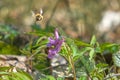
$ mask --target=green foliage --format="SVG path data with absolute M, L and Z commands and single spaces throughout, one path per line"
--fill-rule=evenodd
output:
M 31 76 L 27 73 L 21 70 L 17 70 L 13 67 L 1 67 L 0 70 L 0 80 L 33 80 Z M 13 69 L 14 69 L 14 70 L 13 71 Z
M 56 78 L 52 77 L 54 76 L 46 75 L 46 78 L 41 78 L 38 80 L 64 80 L 64 78 L 59 78 L 61 77 Z
M 103 80 L 105 75 L 106 75 L 105 72 L 105 70 L 109 69 L 108 68 L 108 64 L 100 63 L 99 64 L 98 63 L 92 72 L 90 72 L 90 73 L 93 79 L 94 80 L 95 79 L 99 80 Z
M 113 43 L 107 43 L 99 44 L 95 36 L 94 35 L 91 39 L 91 40 L 89 43 L 81 41 L 77 39 L 77 40 L 66 37 L 64 37 L 65 40 L 63 44 L 62 43 L 61 51 L 58 53 L 66 59 L 69 64 L 68 66 L 70 71 L 72 71 L 74 76 L 73 77 L 79 80 L 86 80 L 89 78 L 93 79 L 94 80 L 101 80 L 106 79 L 109 74 L 110 74 L 109 72 L 111 67 L 110 64 L 108 64 L 104 56 L 104 55 L 108 54 L 112 54 L 113 61 L 115 65 L 115 66 L 120 67 L 119 62 L 120 62 L 119 55 L 119 44 Z M 40 77 L 40 79 L 38 80 L 64 80 L 64 78 L 55 78 L 52 76 L 51 75 L 50 65 L 50 61 L 47 57 L 47 52 L 48 37 L 53 36 L 52 32 L 51 34 L 52 29 L 50 30 L 47 29 L 43 30 L 42 29 L 38 30 L 34 29 L 34 31 L 28 34 L 33 35 L 35 35 L 35 38 L 31 39 L 29 43 L 22 49 L 20 50 L 23 54 L 27 56 L 28 58 L 26 63 L 30 65 L 29 62 L 32 61 L 32 67 L 37 70 L 41 73 L 45 75 L 44 77 Z M 14 79 L 20 80 L 24 80 L 22 79 L 28 80 L 32 80 L 32 77 L 31 77 L 26 73 L 20 70 L 19 70 L 16 72 L 9 72 L 10 68 L 9 67 L 5 67 L 0 69 L 0 74 L 2 80 L 3 76 L 6 80 L 16 80 Z M 18 50 L 12 45 L 10 45 L 2 41 L 0 41 L 0 49 L 1 53 L 7 54 L 8 53 L 16 54 L 17 50 L 16 52 L 15 49 Z M 116 77 L 115 77 L 116 79 L 118 78 Z M 15 52 L 12 52 L 13 51 Z M 10 76 L 11 75 L 13 76 Z M 24 77 L 21 77 L 22 76 Z
M 46 29 L 41 29 L 41 28 L 38 24 L 34 24 L 30 27 L 32 27 L 32 32 L 28 33 L 30 34 L 40 36 L 52 36 L 52 32 L 53 32 L 55 28 L 52 26 L 44 28 Z
M 117 52 L 112 55 L 113 61 L 116 66 L 120 67 L 120 53 L 118 52 Z
M 0 54 L 9 54 L 16 55 L 21 54 L 21 53 L 17 47 L 13 45 L 8 44 L 2 41 L 0 41 Z
M 101 44 L 99 44 L 96 39 L 95 36 L 93 36 L 90 42 L 90 44 L 80 41 L 76 40 L 73 40 L 69 38 L 66 39 L 66 42 L 63 47 L 60 53 L 63 56 L 69 61 L 69 56 L 73 56 L 72 57 L 71 59 L 75 62 L 74 66 L 75 64 L 76 73 L 77 73 L 76 75 L 81 77 L 83 76 L 88 76 L 92 78 L 94 80 L 103 80 L 105 78 L 106 74 L 106 72 L 104 71 L 109 70 L 108 65 L 107 63 L 103 63 L 101 60 L 99 64 L 98 65 L 95 59 L 96 56 L 97 58 L 97 54 L 99 54 L 103 57 L 100 57 L 104 60 L 105 59 L 103 59 L 105 54 L 104 53 L 104 52 L 109 50 L 109 52 L 114 53 L 119 50 L 119 44 L 112 43 L 106 44 L 107 43 Z M 119 62 L 118 54 L 116 58 L 116 54 L 113 54 L 113 58 L 114 62 L 118 67 L 119 63 L 117 62 Z M 85 77 L 82 79 L 87 78 Z M 80 46 L 80 50 L 79 48 Z M 118 59 L 116 59 L 117 57 Z M 83 78 L 79 78 L 81 79 Z
M 12 43 L 13 41 L 14 40 L 17 35 L 18 37 L 19 32 L 12 28 L 11 26 L 0 24 L 0 36 L 2 36 L 2 39 L 5 40 L 10 40 Z
M 77 80 L 87 80 L 87 77 L 86 76 L 82 76 Z
M 13 55 L 19 55 L 20 53 L 19 48 L 18 50 L 18 46 L 17 48 L 14 44 L 13 46 L 14 39 L 19 35 L 19 32 L 13 28 L 12 27 L 12 26 L 1 24 L 0 25 L 0 38 L 1 36 L 0 41 L 0 54 L 13 54 L 11 55 L 15 54 Z
M 114 43 L 107 43 L 99 44 L 95 36 L 94 35 L 91 39 L 90 43 L 83 42 L 79 40 L 75 40 L 70 38 L 65 37 L 65 41 L 62 46 L 60 53 L 60 55 L 64 56 L 69 63 L 70 67 L 71 70 L 75 70 L 76 76 L 80 76 L 76 78 L 80 80 L 87 80 L 87 76 L 88 77 L 94 80 L 103 80 L 106 76 L 106 70 L 109 70 L 108 65 L 107 63 L 102 63 L 104 62 L 99 60 L 99 63 L 97 63 L 95 59 L 98 55 L 96 54 L 100 54 L 102 57 L 99 58 L 102 59 L 103 59 L 105 54 L 103 53 L 107 51 L 114 53 L 119 50 L 119 45 Z M 42 35 L 39 35 L 39 32 L 38 32 L 34 34 L 38 34 L 39 38 L 38 38 L 32 42 L 27 45 L 22 51 L 22 52 L 27 54 L 31 58 L 33 58 L 33 66 L 41 72 L 47 75 L 48 75 L 48 73 L 49 67 L 48 69 L 46 68 L 50 66 L 50 64 L 47 60 L 47 55 L 45 53 L 46 48 L 47 48 L 46 44 L 48 43 L 47 37 L 51 35 L 44 36 L 48 32 L 42 32 L 41 30 Z M 41 80 L 55 80 L 55 78 L 51 76 L 46 76 L 45 78 L 41 78 Z M 116 54 L 113 54 L 114 62 L 115 63 L 119 62 L 120 61 L 115 62 L 116 59 L 114 55 Z M 57 80 L 59 80 L 58 78 Z M 60 80 L 62 80 L 61 78 Z M 75 77 L 75 74 L 74 75 Z
M 93 46 L 96 44 L 96 39 L 94 35 L 93 35 L 91 40 L 90 45 Z
M 95 50 L 97 46 L 96 45 L 97 42 L 95 36 L 93 36 L 91 40 L 90 45 L 92 47 L 89 53 L 90 59 L 89 57 L 90 61 L 93 57 L 95 53 Z
M 91 46 L 87 43 L 80 40 L 74 40 L 75 44 L 76 45 L 80 47 L 84 47 L 82 46 L 87 47 Z
M 38 37 L 34 40 L 31 41 L 21 50 L 20 51 L 27 56 L 28 56 L 28 61 L 32 60 L 33 66 L 34 68 L 43 73 L 47 75 L 51 74 L 50 73 L 50 71 L 48 67 L 50 67 L 50 63 L 48 59 L 47 58 L 46 50 L 47 46 L 46 45 L 48 42 L 48 38 L 46 37 L 50 34 L 47 33 L 50 33 L 46 31 L 48 30 L 40 30 L 38 31 L 34 30 L 36 31 L 29 34 L 33 35 L 37 35 Z M 45 35 L 47 36 L 44 36 Z
M 46 78 L 42 78 L 41 80 L 54 80 L 56 79 L 52 76 L 46 76 Z
M 119 49 L 119 47 L 120 45 L 115 43 L 104 43 L 100 45 L 101 51 L 101 52 L 108 51 L 106 52 L 116 53 Z

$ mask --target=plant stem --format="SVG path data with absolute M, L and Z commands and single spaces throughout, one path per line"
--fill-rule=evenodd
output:
M 72 80 L 76 80 L 76 74 L 74 64 L 73 57 L 71 55 L 71 51 L 69 47 L 68 46 L 67 44 L 65 47 L 65 48 L 68 52 L 66 53 L 68 53 L 66 58 L 68 61 L 73 71 L 73 77 L 74 79 Z
M 72 68 L 74 77 L 74 80 L 76 80 L 76 74 L 74 64 L 73 60 L 71 56 L 69 56 L 69 62 Z

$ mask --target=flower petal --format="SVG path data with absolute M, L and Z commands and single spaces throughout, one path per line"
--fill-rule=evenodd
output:
M 56 29 L 54 34 L 56 39 L 59 39 L 58 29 Z
M 51 49 L 47 52 L 49 52 L 48 55 L 49 60 L 50 59 L 53 58 L 56 53 L 57 52 L 53 49 Z
M 50 38 L 48 38 L 49 42 L 47 45 L 49 47 L 53 46 L 56 42 L 54 39 Z
M 57 53 L 59 52 L 63 42 L 61 39 L 56 46 L 55 49 Z

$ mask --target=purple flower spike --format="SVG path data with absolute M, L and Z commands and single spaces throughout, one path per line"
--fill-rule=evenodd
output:
M 56 29 L 54 34 L 55 38 L 54 39 L 50 37 L 49 39 L 48 37 L 49 43 L 47 45 L 48 49 L 49 47 L 48 52 L 48 58 L 51 59 L 55 56 L 53 55 L 55 55 L 60 51 L 62 44 L 64 41 L 63 37 L 61 40 L 59 37 L 58 30 Z

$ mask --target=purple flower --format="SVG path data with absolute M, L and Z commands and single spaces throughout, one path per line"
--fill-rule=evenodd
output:
M 53 55 L 55 55 L 59 52 L 63 42 L 64 42 L 64 41 L 63 37 L 61 40 L 58 33 L 58 30 L 56 29 L 54 34 L 55 38 L 54 39 L 50 37 L 47 39 L 49 39 L 49 43 L 47 45 L 48 49 L 49 47 L 48 52 L 48 58 L 51 59 L 55 56 Z

